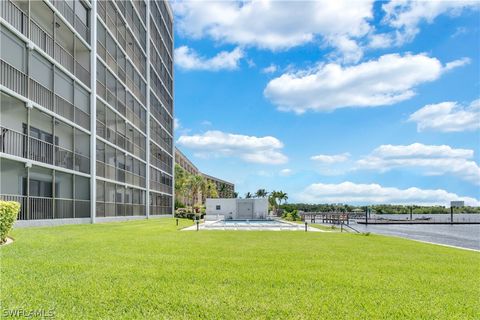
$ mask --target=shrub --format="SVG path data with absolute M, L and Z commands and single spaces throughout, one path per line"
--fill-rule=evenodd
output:
M 0 201 L 0 244 L 6 243 L 6 238 L 14 223 L 16 219 L 20 209 L 20 204 L 16 202 L 10 201 Z

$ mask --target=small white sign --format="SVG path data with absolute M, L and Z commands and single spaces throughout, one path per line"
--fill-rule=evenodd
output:
M 451 201 L 451 207 L 464 207 L 464 201 Z

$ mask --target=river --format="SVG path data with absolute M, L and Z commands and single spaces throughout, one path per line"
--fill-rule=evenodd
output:
M 441 244 L 460 247 L 464 248 L 480 250 L 480 224 L 460 225 L 369 225 L 364 225 L 351 222 L 351 226 L 361 232 L 368 232 L 386 235 L 395 236 Z M 454 221 L 475 221 L 480 222 L 480 214 L 454 214 Z M 413 214 L 413 218 L 430 217 L 433 221 L 444 222 L 450 221 L 450 214 L 418 215 Z M 373 215 L 372 213 L 371 218 L 375 218 L 405 219 L 409 219 L 409 215 Z

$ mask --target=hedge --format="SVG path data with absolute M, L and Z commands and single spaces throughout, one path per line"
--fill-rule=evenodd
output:
M 7 236 L 15 221 L 19 212 L 20 208 L 20 204 L 16 202 L 10 201 L 0 201 L 0 245 L 7 241 L 6 240 Z

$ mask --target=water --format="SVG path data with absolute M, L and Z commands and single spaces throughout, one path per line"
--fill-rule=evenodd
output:
M 379 234 L 397 236 L 411 239 L 431 242 L 435 243 L 455 246 L 472 249 L 480 250 L 480 224 L 466 225 L 366 225 L 351 223 L 352 227 L 361 232 L 370 232 Z M 480 214 L 454 214 L 454 221 L 462 221 L 461 219 L 472 221 L 480 221 Z M 432 217 L 432 220 L 445 222 L 450 221 L 450 215 L 439 214 L 441 215 L 423 215 L 426 217 Z M 380 215 L 385 218 L 398 219 L 407 219 L 407 215 Z M 419 219 L 422 215 L 413 215 L 413 218 L 418 217 Z
M 413 214 L 412 217 L 413 219 L 430 218 L 430 221 L 441 222 L 450 222 L 451 218 L 451 214 Z M 480 214 L 453 214 L 453 218 L 455 222 L 480 222 Z M 370 218 L 374 219 L 375 218 L 395 219 L 402 220 L 409 220 L 410 214 L 371 214 Z
M 278 221 L 272 220 L 226 220 L 218 223 L 222 224 L 225 223 L 225 224 L 246 225 L 255 224 L 270 225 L 274 225 L 283 224 L 283 223 Z

